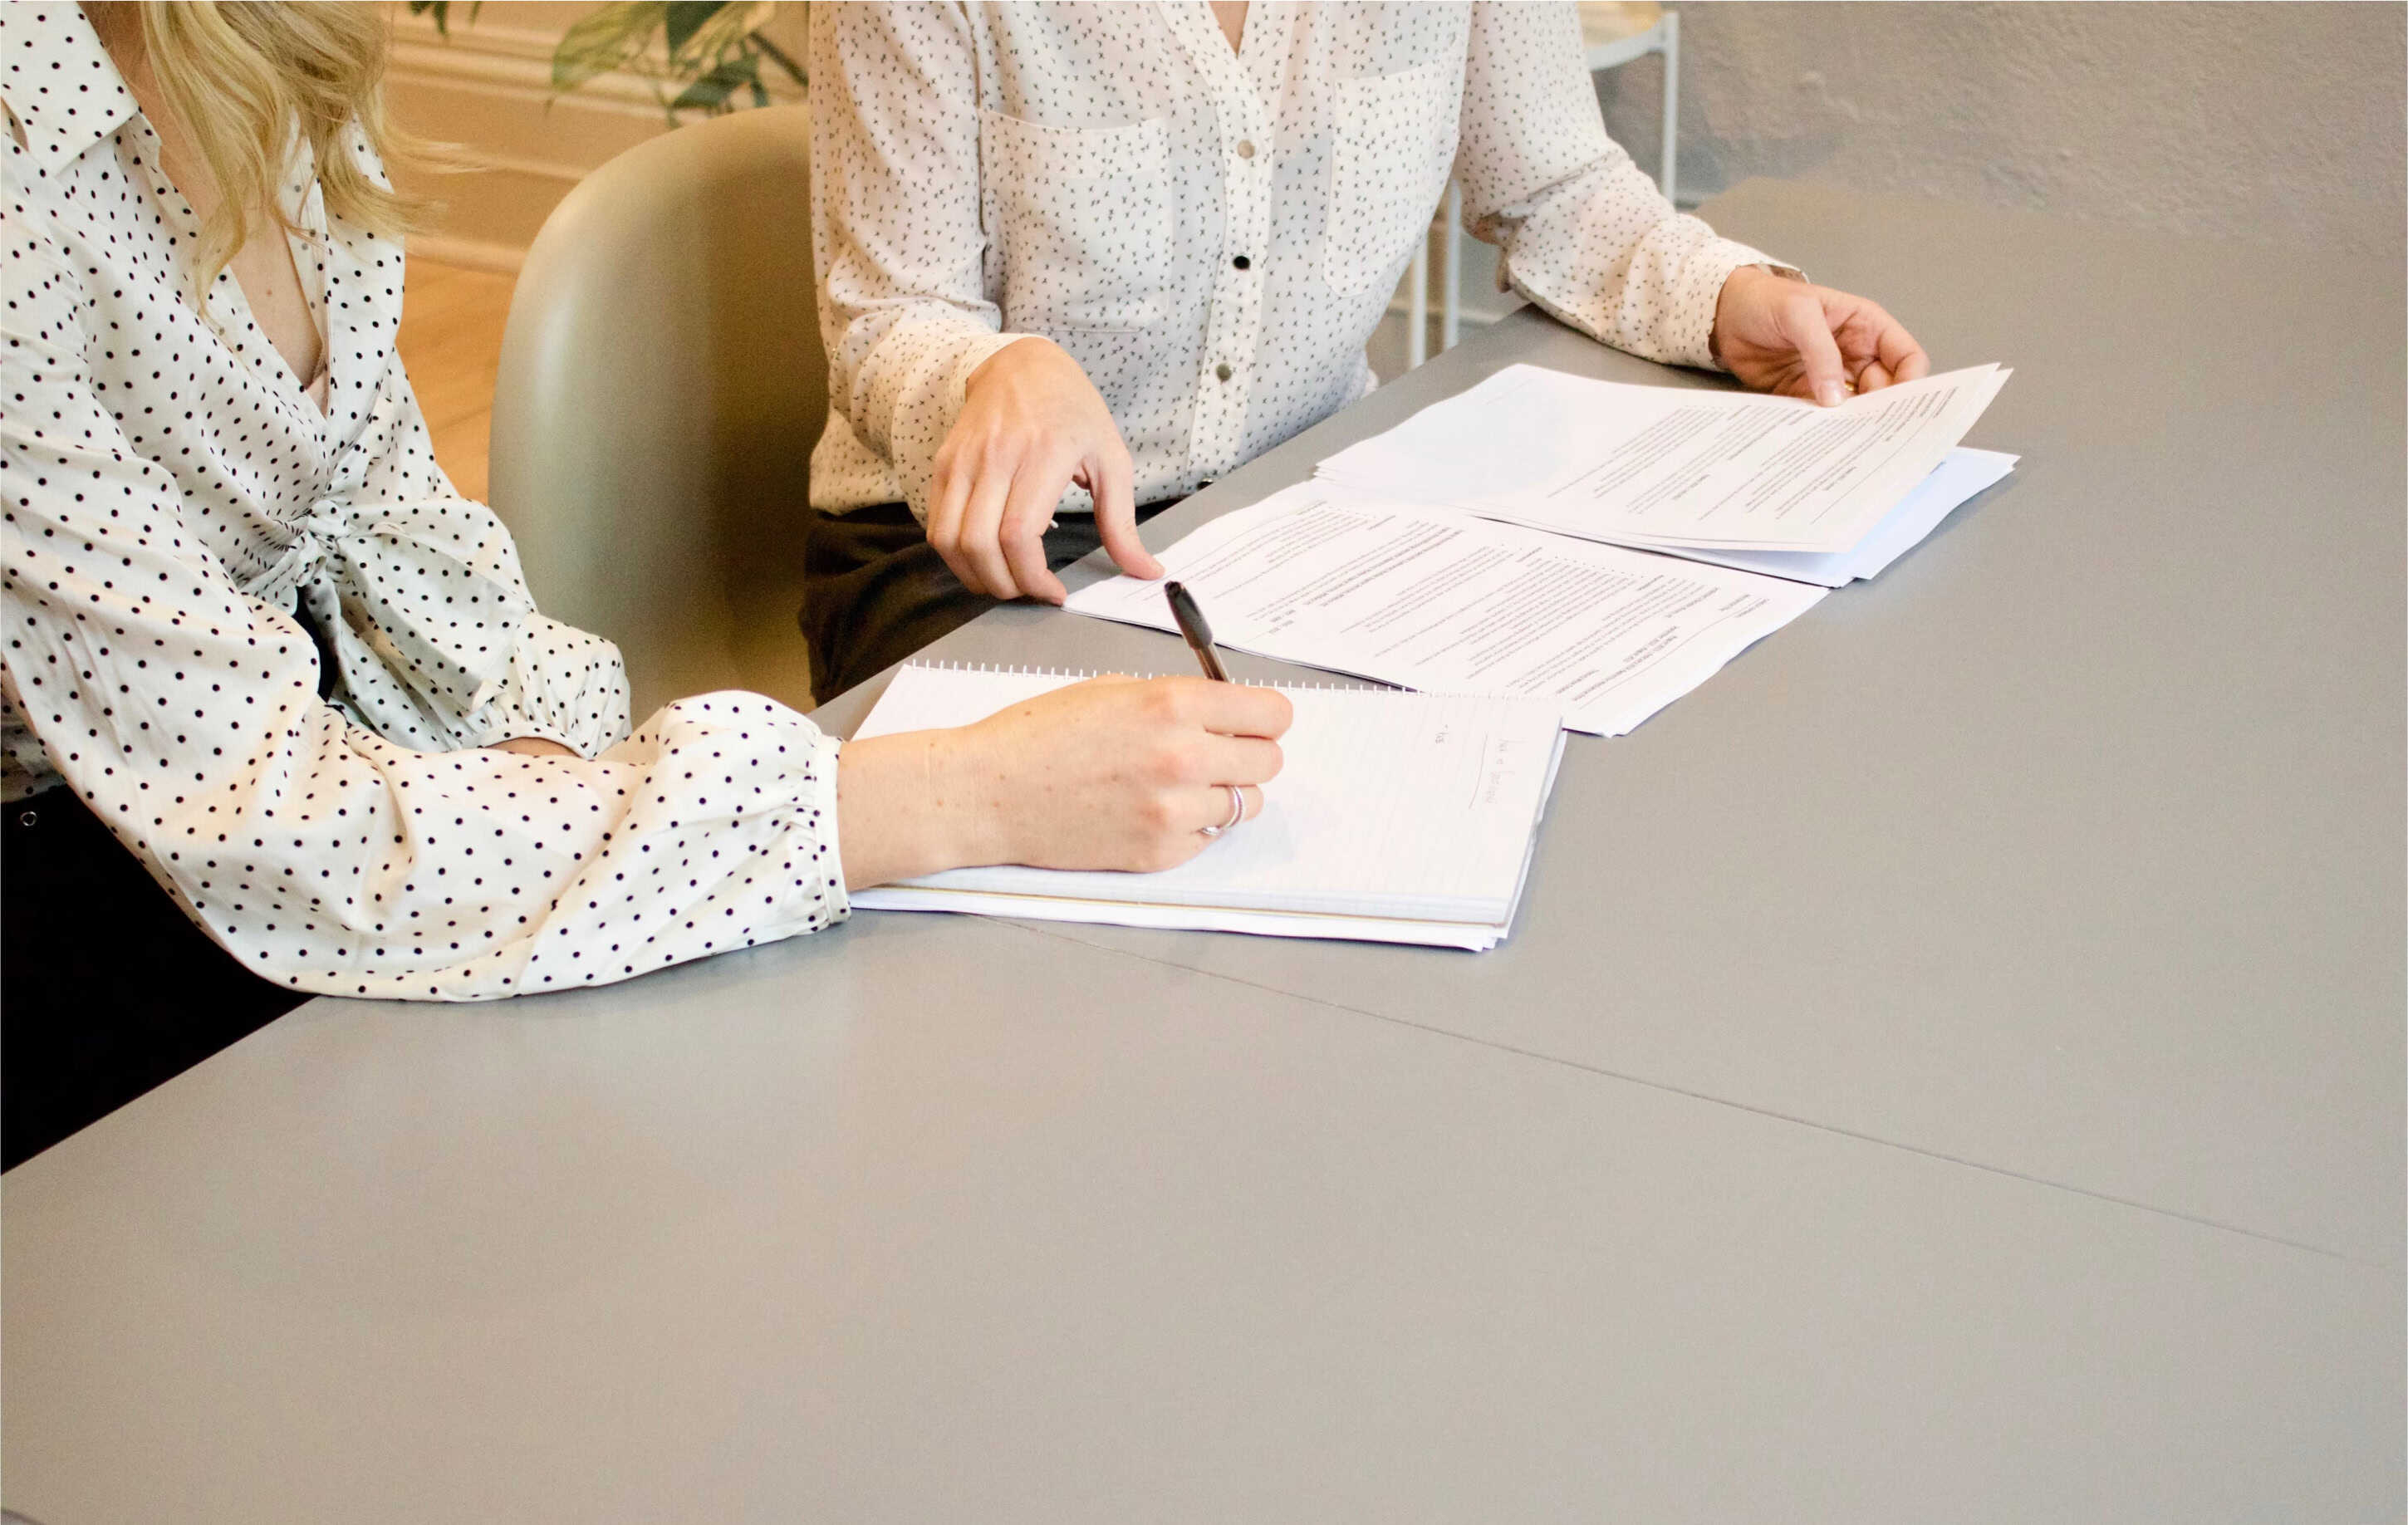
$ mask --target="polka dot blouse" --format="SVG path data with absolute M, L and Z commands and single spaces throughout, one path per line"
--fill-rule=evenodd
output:
M 1656 359 L 1706 367 L 1716 295 L 1734 267 L 1770 260 L 1676 212 L 1603 129 L 1571 5 L 1283 3 L 1251 6 L 1240 49 L 1233 50 L 1205 4 L 840 5 L 811 7 L 814 231 L 834 409 L 811 465 L 811 502 L 830 511 L 902 499 L 923 515 L 934 458 L 961 408 L 964 378 L 1000 347 L 1031 333 L 1052 338 L 1078 360 L 1107 401 L 1135 460 L 1139 503 L 1188 493 L 1355 400 L 1373 385 L 1363 350 L 1454 174 L 1470 232 L 1501 247 L 1500 274 L 1530 301 L 1605 342 Z M 1061 507 L 1092 510 L 1076 488 Z
M 0 645 L 0 761 L 12 802 L 64 781 L 214 937 L 258 973 L 300 990 L 380 997 L 476 999 L 615 980 L 685 959 L 817 928 L 846 914 L 835 831 L 835 743 L 797 713 L 756 695 L 719 694 L 671 704 L 628 736 L 627 688 L 615 647 L 535 613 L 507 530 L 443 478 L 394 343 L 403 290 L 401 249 L 327 218 L 306 162 L 283 189 L 295 257 L 326 345 L 323 411 L 262 336 L 231 273 L 194 305 L 188 261 L 198 223 L 159 167 L 157 139 L 77 7 L 0 7 L 0 99 L 9 117 L 0 233 L 6 352 L 0 352 L 0 496 L 6 506 L 5 645 Z M 547 737 L 580 755 L 547 759 L 479 749 L 509 737 Z

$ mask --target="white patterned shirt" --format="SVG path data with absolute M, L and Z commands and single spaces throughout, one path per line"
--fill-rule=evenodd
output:
M 296 990 L 385 997 L 474 999 L 605 981 L 823 926 L 847 911 L 836 840 L 835 743 L 796 712 L 756 695 L 718 694 L 668 706 L 628 738 L 627 688 L 615 647 L 535 613 L 507 530 L 443 477 L 394 343 L 404 287 L 401 248 L 327 217 L 308 164 L 298 163 L 282 194 L 328 369 L 322 412 L 261 331 L 230 271 L 194 305 L 189 261 L 198 220 L 159 166 L 158 139 L 75 5 L 0 6 L 0 98 L 8 117 L 0 216 L 0 501 L 7 537 L 0 574 L 0 759 L 11 802 L 64 782 L 215 939 L 251 970 Z M 517 736 L 551 738 L 580 756 L 534 757 L 478 749 Z M 299 607 L 332 650 L 331 695 L 321 699 L 321 654 Z M 351 148 L 380 177 L 364 138 Z
M 1706 367 L 1717 295 L 1733 268 L 1773 261 L 1675 211 L 1604 131 L 1571 4 L 1253 4 L 1234 51 L 1205 3 L 1162 4 L 846 4 L 811 7 L 812 196 L 833 410 L 811 463 L 811 503 L 829 511 L 901 499 L 924 519 L 934 458 L 960 411 L 967 375 L 1008 342 L 1041 334 L 1076 358 L 1105 399 L 1134 458 L 1138 503 L 1183 496 L 1357 399 L 1374 383 L 1363 351 L 1453 175 L 1460 179 L 1469 230 L 1501 248 L 1500 279 L 1551 314 L 1608 343 L 1654 359 Z M 1073 487 L 1062 508 L 1087 512 L 1088 496 Z

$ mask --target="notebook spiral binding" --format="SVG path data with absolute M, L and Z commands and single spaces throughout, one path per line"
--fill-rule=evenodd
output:
M 1106 675 L 1096 670 L 947 660 L 909 662 L 905 666 L 938 670 L 1017 674 L 1061 678 L 1077 681 Z M 1370 682 L 1284 682 L 1270 683 L 1232 680 L 1245 686 L 1261 686 L 1297 690 L 1326 690 L 1369 692 L 1415 692 Z M 1193 674 L 1131 673 L 1125 675 L 1142 679 L 1166 676 L 1197 676 Z

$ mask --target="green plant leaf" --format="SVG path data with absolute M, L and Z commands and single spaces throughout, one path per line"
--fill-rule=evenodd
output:
M 553 53 L 552 83 L 554 89 L 564 91 L 634 61 L 641 54 L 654 30 L 663 25 L 668 7 L 663 0 L 629 0 L 608 5 L 576 22 L 562 37 Z
M 673 59 L 680 54 L 699 29 L 715 15 L 726 7 L 727 0 L 671 0 L 665 7 L 664 32 L 666 46 Z
M 740 85 L 759 89 L 758 60 L 750 56 L 738 56 L 722 62 L 688 85 L 670 104 L 670 112 L 687 109 L 699 109 L 714 114 L 726 110 L 728 98 Z
M 408 9 L 411 15 L 430 14 L 439 36 L 448 42 L 449 36 L 448 27 L 450 6 L 449 0 L 408 0 Z M 473 0 L 467 9 L 467 22 L 474 23 L 484 0 Z
M 758 30 L 775 18 L 779 7 L 771 0 L 733 0 L 710 8 L 671 61 L 671 72 L 681 78 L 696 79 L 740 50 L 749 52 L 747 45 Z

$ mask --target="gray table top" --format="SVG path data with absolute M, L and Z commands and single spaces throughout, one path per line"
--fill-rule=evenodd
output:
M 1487 957 L 891 914 L 615 987 L 475 1009 L 316 1001 L 6 1177 L 0 1187 L 0 1472 L 8 1503 L 53 1525 L 127 1520 L 1396 1518 L 2373 1520 L 2401 1513 L 2402 500 L 2402 281 L 2398 265 L 2189 243 L 2008 214 L 1759 183 L 1708 209 L 1719 226 L 1889 302 L 1947 365 L 1999 358 L 2018 371 L 1972 441 L 2023 453 L 2023 468 L 1875 584 L 1840 593 L 1627 740 L 1572 741 L 1517 936 Z M 1317 457 L 1512 361 L 1684 381 L 1526 315 L 1506 322 L 1172 511 L 1154 542 L 1303 474 Z M 1012 608 L 942 642 L 943 657 L 1180 670 L 1180 648 L 1149 633 Z
M 2400 268 L 2079 227 L 2033 215 L 1892 202 L 1756 181 L 1708 208 L 1715 223 L 1835 283 L 1881 294 L 1945 367 L 2000 360 L 2016 372 L 1968 442 L 2021 453 L 2022 465 L 1879 581 L 1842 590 L 1625 740 L 1571 739 L 1514 940 L 1490 956 L 1096 928 L 1066 931 L 1085 942 L 2373 1262 L 2401 1260 L 2404 789 L 2402 507 L 2408 500 Z M 1715 384 L 1620 354 L 1526 309 L 1169 511 L 1147 531 L 1152 544 L 1310 474 L 1313 462 L 1509 364 L 1526 361 L 1611 379 Z M 1192 662 L 1175 639 L 1025 607 L 1000 611 L 931 649 L 955 660 L 1182 671 Z M 848 728 L 867 695 L 827 712 Z

